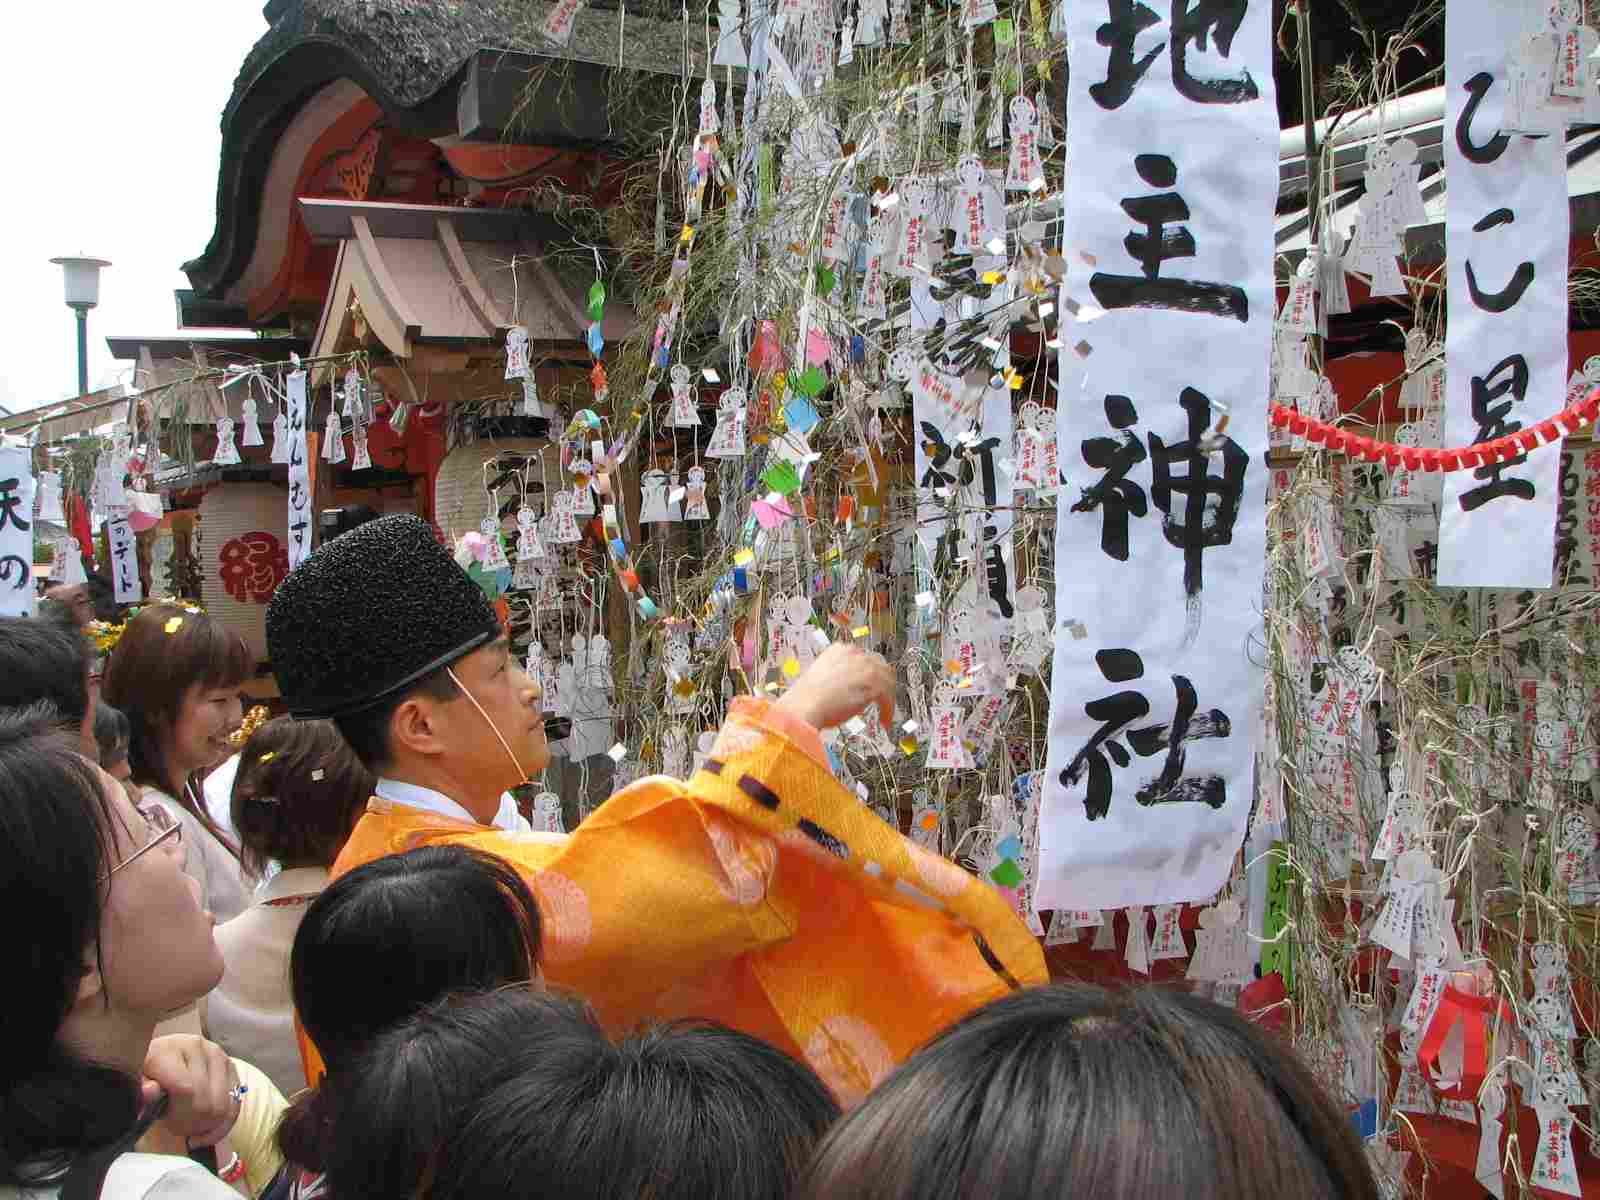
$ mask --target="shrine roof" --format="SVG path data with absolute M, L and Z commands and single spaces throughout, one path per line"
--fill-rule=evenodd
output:
M 537 33 L 547 8 L 537 0 L 270 0 L 262 11 L 270 26 L 246 57 L 221 118 L 221 149 L 214 232 L 203 254 L 183 266 L 193 290 L 179 293 L 180 312 L 226 321 L 239 311 L 238 299 L 224 294 L 250 262 L 262 216 L 264 186 L 278 143 L 302 109 L 321 91 L 343 80 L 355 85 L 380 107 L 390 127 L 408 136 L 441 140 L 511 140 L 529 145 L 596 146 L 606 132 L 602 78 L 617 68 L 660 75 L 703 72 L 704 51 L 684 50 L 681 21 L 660 19 L 657 0 L 600 0 L 578 13 L 570 45 L 557 48 Z M 509 138 L 509 121 L 498 127 L 484 119 L 485 105 L 503 110 L 521 98 L 534 66 L 552 61 L 568 61 L 580 102 L 529 105 L 534 111 Z

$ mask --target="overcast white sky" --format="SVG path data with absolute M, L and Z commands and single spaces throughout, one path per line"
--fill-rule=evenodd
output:
M 157 0 L 151 5 L 115 0 L 19 5 L 7 15 L 9 53 L 0 76 L 0 112 L 5 112 L 9 168 L 0 203 L 0 404 L 15 412 L 76 394 L 75 319 L 63 301 L 61 273 L 49 258 L 80 253 L 113 261 L 101 278 L 101 304 L 89 316 L 89 377 L 91 390 L 128 377 L 106 348 L 106 335 L 162 335 L 176 332 L 175 288 L 188 286 L 179 265 L 203 252 L 214 228 L 221 114 L 246 53 L 266 29 L 261 0 Z

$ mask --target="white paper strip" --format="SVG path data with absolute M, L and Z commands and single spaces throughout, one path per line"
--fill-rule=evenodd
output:
M 1081 621 L 1087 637 L 1056 635 L 1046 792 L 1041 824 L 1038 904 L 1043 908 L 1125 907 L 1207 899 L 1224 883 L 1246 829 L 1263 680 L 1251 657 L 1265 549 L 1266 405 L 1276 304 L 1272 271 L 1278 130 L 1272 74 L 1271 12 L 1266 0 L 1198 10 L 1184 0 L 1134 6 L 1069 5 L 1067 126 L 1074 185 L 1065 192 L 1068 272 L 1061 299 L 1064 312 L 1093 305 L 1105 315 L 1073 331 L 1061 356 L 1060 456 L 1075 484 L 1059 493 L 1056 617 Z
M 35 480 L 32 473 L 31 450 L 25 447 L 0 448 L 0 616 L 32 616 L 36 610 L 36 592 L 33 573 Z M 59 488 L 55 504 L 59 511 Z
M 1567 267 L 1570 230 L 1564 136 L 1531 137 L 1500 132 L 1508 88 L 1508 53 L 1521 36 L 1532 6 L 1495 0 L 1451 0 L 1446 17 L 1446 105 L 1444 150 L 1447 196 L 1448 321 L 1444 441 L 1447 446 L 1468 445 L 1513 434 L 1554 416 L 1564 405 L 1567 362 Z M 1545 588 L 1551 586 L 1559 445 L 1551 445 L 1491 466 L 1448 474 L 1444 489 L 1437 581 L 1440 586 Z
M 126 518 L 118 518 L 108 522 L 108 534 L 114 579 L 115 601 L 118 605 L 138 603 L 143 599 L 142 582 L 139 575 L 135 537 Z
M 292 571 L 309 556 L 312 546 L 312 504 L 306 433 L 306 373 L 297 369 L 287 377 L 286 390 L 288 401 L 288 501 L 287 522 L 289 567 Z

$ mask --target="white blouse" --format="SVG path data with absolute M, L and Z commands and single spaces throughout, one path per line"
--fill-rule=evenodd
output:
M 216 940 L 226 962 L 223 981 L 202 1001 L 201 1017 L 205 1035 L 222 1046 L 231 1057 L 249 1062 L 263 1071 L 286 1097 L 307 1086 L 295 1029 L 289 963 L 294 938 L 310 902 L 328 886 L 329 872 L 323 868 L 298 868 L 280 872 L 262 888 L 246 911 L 216 929 Z
M 116 1158 L 107 1173 L 100 1194 L 101 1200 L 241 1200 L 238 1193 L 200 1165 L 182 1157 L 129 1152 Z M 0 1185 L 0 1200 L 56 1200 L 60 1191 L 59 1184 L 39 1188 L 21 1188 Z

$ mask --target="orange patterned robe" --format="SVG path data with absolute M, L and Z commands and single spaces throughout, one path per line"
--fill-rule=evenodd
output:
M 566 838 L 505 833 L 373 799 L 333 868 L 334 877 L 375 858 L 428 844 L 453 843 L 477 847 L 513 863 L 527 879 L 541 904 L 545 978 L 586 997 L 609 1028 L 622 1031 L 645 1020 L 708 1017 L 763 1038 L 810 1063 L 846 1105 L 855 1101 L 921 1044 L 963 1014 L 1017 987 L 1047 981 L 1039 943 L 997 892 L 944 858 L 920 849 L 882 821 L 831 776 L 817 732 L 762 700 L 737 699 L 706 763 L 687 783 L 664 777 L 643 778 L 614 795 Z M 314 1048 L 302 1037 L 311 1080 L 321 1075 Z

